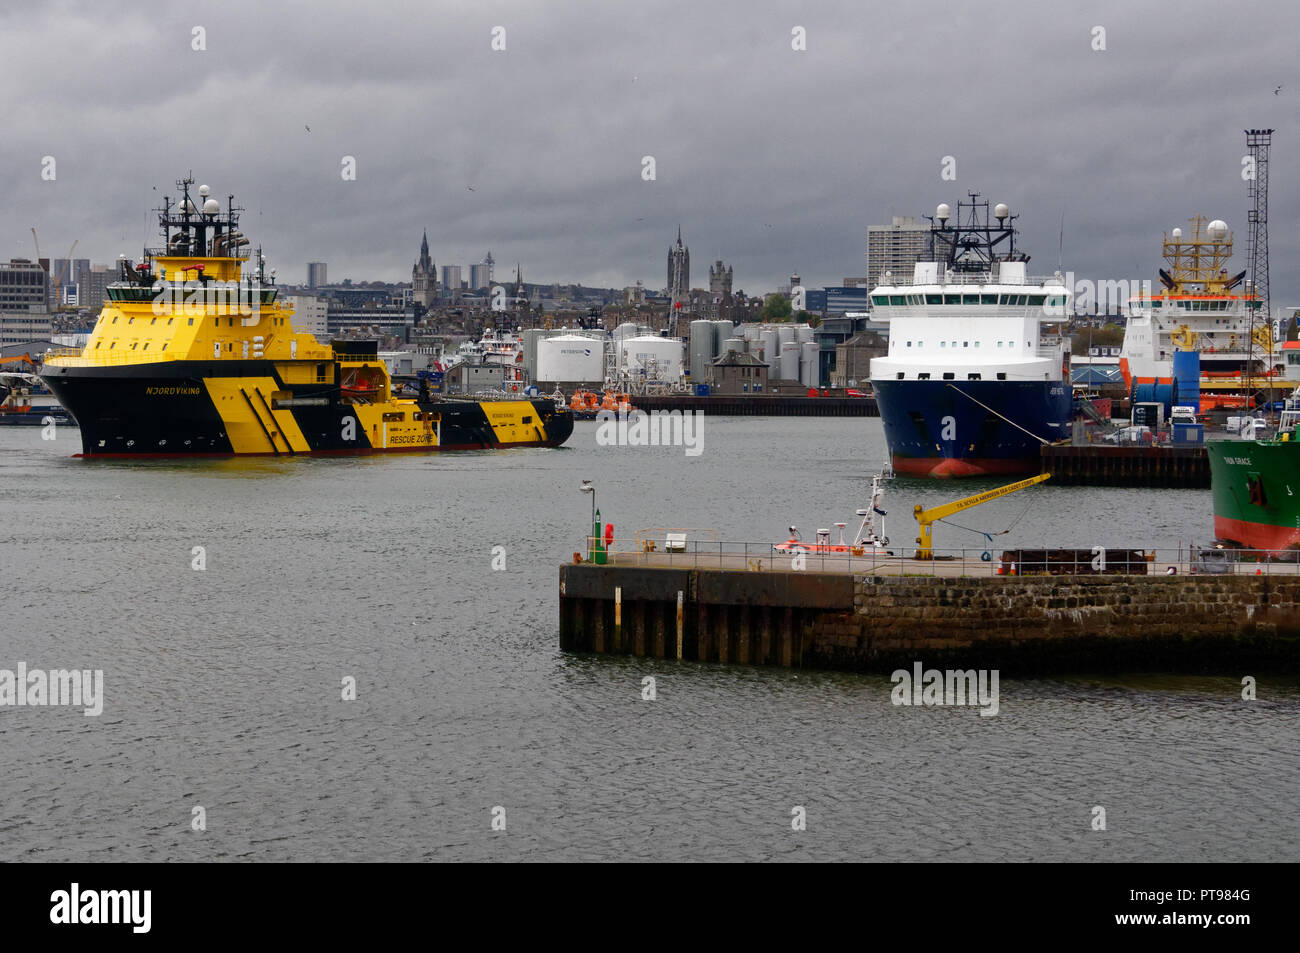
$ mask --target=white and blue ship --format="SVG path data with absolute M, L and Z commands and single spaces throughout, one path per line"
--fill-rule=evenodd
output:
M 991 224 L 989 204 L 970 192 L 970 202 L 959 202 L 955 221 L 947 204 L 939 205 L 931 222 L 927 260 L 916 262 L 910 279 L 885 272 L 883 283 L 870 292 L 874 319 L 889 322 L 888 355 L 871 360 L 871 381 L 882 418 L 892 465 L 896 473 L 927 477 L 958 477 L 1031 473 L 1040 471 L 1040 446 L 1068 437 L 1073 406 L 1069 377 L 1069 341 L 1062 331 L 1071 309 L 1071 294 L 1059 272 L 1047 279 L 1027 276 L 1028 256 L 1016 252 L 1014 218 L 1003 203 L 993 207 Z

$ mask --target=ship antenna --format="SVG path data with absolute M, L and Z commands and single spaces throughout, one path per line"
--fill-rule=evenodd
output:
M 1058 272 L 1063 274 L 1062 262 L 1063 256 L 1063 241 L 1064 231 L 1065 207 L 1063 202 L 1062 208 L 1060 230 L 1058 242 Z

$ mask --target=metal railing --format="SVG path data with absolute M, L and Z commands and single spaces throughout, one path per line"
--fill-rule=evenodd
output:
M 132 350 L 128 347 L 121 350 L 114 349 L 108 350 L 104 349 L 94 350 L 59 348 L 47 350 L 43 357 L 43 363 L 68 367 L 79 367 L 152 363 L 180 359 L 181 353 L 171 354 L 161 351 L 150 351 Z
M 1033 550 L 998 547 L 934 549 L 932 559 L 917 558 L 915 548 L 891 545 L 884 551 L 868 547 L 857 549 L 847 546 L 843 552 L 808 551 L 777 551 L 774 543 L 696 539 L 665 540 L 643 530 L 634 537 L 614 537 L 607 547 L 601 538 L 588 535 L 575 561 L 623 567 L 694 569 L 718 569 L 755 572 L 825 572 L 907 577 L 985 577 L 1002 576 L 1117 575 L 1178 576 L 1229 575 L 1300 576 L 1300 551 L 1221 549 L 1214 546 L 1190 544 L 1165 549 L 1121 548 Z
M 887 281 L 882 278 L 880 287 L 909 287 L 929 285 L 991 285 L 1040 290 L 1065 292 L 1066 288 L 1061 279 L 1054 276 L 1025 276 L 1022 280 L 1010 281 L 994 277 L 988 273 L 949 272 L 930 279 L 915 281 L 915 275 L 899 276 L 891 276 Z

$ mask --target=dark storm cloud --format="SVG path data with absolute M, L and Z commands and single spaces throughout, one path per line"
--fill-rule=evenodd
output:
M 680 221 L 700 286 L 714 257 L 734 264 L 738 288 L 768 290 L 796 270 L 811 287 L 864 273 L 865 227 L 897 215 L 921 215 L 974 189 L 1021 212 L 1022 246 L 1034 256 L 1033 273 L 1054 270 L 1064 212 L 1063 267 L 1085 277 L 1152 278 L 1163 232 L 1197 213 L 1226 219 L 1237 232 L 1239 267 L 1245 267 L 1244 126 L 1276 126 L 1270 212 L 1274 303 L 1300 301 L 1289 263 L 1295 256 L 1294 124 L 1300 85 L 1292 54 L 1300 13 L 1283 3 L 1073 4 L 649 3 L 269 4 L 41 5 L 0 15 L 0 44 L 9 108 L 0 150 L 7 254 L 31 254 L 30 225 L 39 227 L 43 254 L 58 258 L 76 238 L 78 255 L 105 262 L 155 237 L 147 210 L 184 170 L 247 205 L 245 228 L 289 280 L 302 280 L 307 260 L 327 260 L 331 279 L 407 278 L 425 227 L 436 262 L 468 265 L 491 248 L 503 273 L 519 259 L 528 279 L 661 286 L 667 247 Z M 44 155 L 57 158 L 57 181 L 39 178 Z M 807 52 L 790 49 L 793 26 L 807 29 Z M 940 181 L 942 158 L 956 158 L 957 180 Z M 344 155 L 357 159 L 356 182 L 339 176 Z M 655 156 L 657 181 L 640 179 L 644 155 Z M 491 50 L 491 29 L 506 29 L 506 51 Z M 191 50 L 193 27 L 205 27 L 207 50 Z M 1094 26 L 1106 28 L 1106 51 L 1091 49 Z

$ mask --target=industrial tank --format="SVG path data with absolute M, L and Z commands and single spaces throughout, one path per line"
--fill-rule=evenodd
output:
M 763 353 L 759 356 L 770 366 L 770 376 L 779 376 L 780 344 L 778 332 L 775 328 L 762 329 L 760 340 Z
M 808 324 L 796 325 L 794 329 L 796 337 L 795 339 L 801 344 L 813 341 L 814 337 L 813 329 Z
M 799 382 L 799 376 L 800 354 L 801 350 L 800 345 L 794 342 L 788 342 L 781 345 L 780 359 L 779 363 L 781 380 L 792 382 Z
M 565 334 L 556 337 L 541 339 L 537 341 L 537 381 L 546 383 L 565 382 L 598 383 L 604 379 L 603 342 L 577 334 Z
M 707 380 L 709 368 L 715 356 L 715 334 L 712 322 L 701 319 L 692 321 L 689 328 L 690 338 L 689 345 L 690 349 L 689 366 L 691 378 L 698 383 Z
M 730 320 L 716 320 L 713 322 L 714 332 L 714 355 L 715 359 L 724 353 L 724 345 L 725 341 L 735 336 L 735 327 Z
M 820 386 L 820 370 L 819 361 L 820 347 L 815 341 L 809 341 L 801 344 L 800 366 L 800 380 L 806 386 L 811 388 Z
M 661 337 L 656 335 L 645 335 L 636 337 L 626 338 L 621 341 L 620 365 L 631 375 L 646 375 L 647 379 L 674 383 L 680 379 L 682 370 L 683 345 L 681 339 Z
M 796 342 L 796 337 L 795 330 L 792 326 L 784 325 L 777 329 L 778 339 L 783 349 L 785 344 Z
M 733 338 L 726 339 L 723 343 L 722 354 L 730 353 L 734 352 L 739 353 L 744 353 L 746 342 L 743 338 Z

